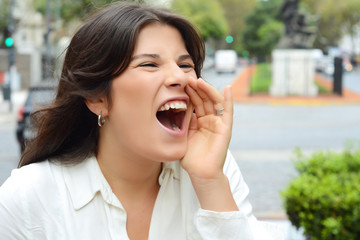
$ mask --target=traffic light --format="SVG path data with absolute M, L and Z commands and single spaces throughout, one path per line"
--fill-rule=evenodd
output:
M 233 36 L 229 35 L 227 37 L 226 35 L 225 41 L 230 44 L 230 42 L 231 44 L 234 40 Z
M 14 43 L 14 41 L 12 37 L 9 37 L 5 39 L 5 46 L 9 48 L 12 47 L 13 47 Z
M 6 29 L 5 27 L 4 34 L 4 43 L 7 48 L 12 48 L 14 45 L 14 40 L 12 35 L 13 35 L 11 30 L 7 27 Z

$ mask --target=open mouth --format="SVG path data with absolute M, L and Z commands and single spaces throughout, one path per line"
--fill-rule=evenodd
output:
M 187 108 L 187 104 L 186 102 L 177 100 L 178 101 L 172 101 L 168 102 L 161 106 L 157 112 L 156 116 L 159 122 L 165 127 L 171 130 L 176 131 L 181 131 Z

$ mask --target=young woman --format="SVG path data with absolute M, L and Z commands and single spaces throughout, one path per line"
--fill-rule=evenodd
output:
M 5 239 L 239 239 L 281 239 L 276 227 L 256 220 L 247 199 L 248 189 L 232 156 L 227 150 L 231 136 L 233 107 L 230 86 L 221 94 L 199 77 L 204 57 L 204 44 L 188 21 L 168 11 L 134 4 L 116 3 L 101 11 L 86 22 L 75 35 L 68 47 L 55 101 L 53 105 L 37 113 L 35 117 L 38 122 L 38 137 L 27 145 L 18 167 L 0 189 L 0 235 Z

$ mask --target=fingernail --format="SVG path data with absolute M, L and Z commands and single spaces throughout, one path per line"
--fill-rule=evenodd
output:
M 232 85 L 227 85 L 226 88 L 228 89 L 227 93 L 227 97 L 232 98 Z

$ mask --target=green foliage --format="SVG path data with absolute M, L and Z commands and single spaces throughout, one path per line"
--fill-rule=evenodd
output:
M 218 0 L 224 9 L 225 17 L 229 26 L 229 32 L 234 38 L 234 42 L 229 46 L 232 48 L 240 55 L 242 51 L 246 50 L 243 45 L 242 38 L 242 32 L 246 25 L 245 20 L 245 16 L 252 12 L 257 1 L 258 0 Z
M 8 24 L 8 17 L 10 0 L 0 0 L 0 7 L 1 5 L 0 12 L 0 48 L 4 48 L 5 46 L 5 30 Z
M 0 30 L 4 29 L 7 26 L 8 22 L 9 10 L 10 0 L 0 0 L 0 7 L 1 5 L 0 12 Z
M 321 176 L 330 174 L 334 173 L 336 174 L 344 172 L 348 173 L 351 172 L 360 172 L 360 147 L 358 150 L 354 150 L 349 146 L 345 151 L 341 153 L 327 152 L 317 152 L 312 155 L 309 159 L 306 159 L 303 154 L 299 150 L 297 153 L 296 169 L 298 170 L 300 174 L 304 173 L 308 173 L 315 176 Z
M 228 26 L 224 14 L 222 7 L 217 0 L 174 0 L 172 3 L 172 9 L 176 12 L 188 18 L 199 30 L 201 35 L 205 40 L 209 38 L 219 38 L 224 37 L 228 32 Z
M 259 1 L 252 12 L 246 17 L 246 26 L 243 32 L 242 38 L 244 46 L 252 55 L 259 56 L 263 57 L 269 55 L 278 42 L 283 33 L 283 24 L 279 18 L 279 10 L 281 6 L 282 1 L 275 0 L 267 1 Z
M 354 36 L 356 28 L 360 22 L 360 0 L 333 1 L 335 0 L 302 0 L 302 5 L 318 16 L 319 20 L 316 45 L 314 46 L 317 48 L 322 48 L 324 51 L 326 46 L 336 45 L 344 34 L 349 34 L 350 36 Z M 356 46 L 351 46 L 354 48 Z
M 74 19 L 79 19 L 83 20 L 90 14 L 97 9 L 103 6 L 112 2 L 116 2 L 120 0 L 58 0 L 58 6 L 52 0 L 52 11 L 60 11 L 61 18 L 66 22 L 68 22 Z M 46 11 L 46 5 L 48 0 L 35 0 L 35 9 L 45 15 Z M 126 0 L 129 2 L 133 2 L 135 1 Z M 140 1 L 135 2 L 144 2 L 144 0 Z
M 314 83 L 318 88 L 318 93 L 321 94 L 328 94 L 332 92 L 326 88 L 322 85 L 318 84 L 320 83 L 315 82 Z
M 271 78 L 272 80 L 271 71 L 271 65 L 268 63 L 259 63 L 261 64 L 257 64 L 256 70 L 251 80 L 250 87 L 250 93 L 267 93 L 271 84 Z
M 296 150 L 297 160 L 295 164 L 299 174 L 287 187 L 281 194 L 284 200 L 285 209 L 292 224 L 297 227 L 303 227 L 306 234 L 314 240 L 319 239 L 342 240 L 359 239 L 360 231 L 360 148 L 348 148 L 343 153 L 327 152 L 316 152 L 308 158 L 303 155 L 300 150 Z

